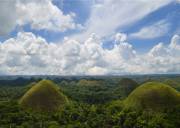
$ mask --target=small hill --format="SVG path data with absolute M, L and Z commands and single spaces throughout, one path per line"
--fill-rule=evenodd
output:
M 176 82 L 175 80 L 167 79 L 163 82 L 168 85 L 169 85 L 179 91 L 180 91 L 180 83 Z
M 62 107 L 64 104 L 68 102 L 67 98 L 61 93 L 57 85 L 56 85 L 51 81 L 47 80 L 43 80 L 32 86 L 32 88 L 27 91 L 22 98 L 21 98 L 19 103 L 25 108 L 31 109 L 37 111 L 55 111 Z
M 117 92 L 120 96 L 121 97 L 127 97 L 137 86 L 138 88 L 138 83 L 135 81 L 131 79 L 127 78 L 122 78 L 118 84 L 118 86 L 115 91 L 116 94 Z
M 105 82 L 100 80 L 87 80 L 84 79 L 80 80 L 77 84 L 77 86 L 84 87 L 96 87 L 100 86 L 105 85 Z
M 140 86 L 133 91 L 128 97 L 125 101 L 125 108 L 143 109 L 147 109 L 160 110 L 163 108 L 168 107 L 168 108 L 180 104 L 180 96 L 179 92 L 178 92 L 174 89 L 168 85 L 162 83 L 154 82 L 149 82 Z

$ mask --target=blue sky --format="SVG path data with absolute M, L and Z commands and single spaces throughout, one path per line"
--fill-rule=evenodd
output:
M 100 48 L 104 49 L 103 52 L 106 52 L 106 48 L 110 53 L 114 55 L 113 51 L 116 51 L 116 47 L 118 47 L 121 60 L 123 55 L 122 51 L 131 50 L 127 54 L 131 56 L 131 54 L 142 54 L 146 55 L 160 53 L 166 51 L 169 53 L 169 48 L 172 43 L 173 37 L 180 34 L 180 0 L 152 0 L 148 1 L 134 0 L 126 0 L 128 1 L 121 0 L 117 1 L 113 0 L 42 0 L 38 2 L 33 0 L 29 1 L 17 0 L 13 2 L 9 0 L 5 2 L 1 2 L 0 24 L 2 28 L 0 32 L 0 41 L 2 45 L 11 38 L 17 40 L 22 33 L 31 33 L 34 39 L 40 37 L 48 43 L 58 44 L 62 44 L 67 41 L 72 40 L 79 42 L 81 44 L 85 44 L 89 41 L 99 42 Z M 103 71 L 111 74 L 115 69 L 111 71 L 106 71 L 107 67 L 103 67 L 101 64 L 93 65 L 92 71 L 106 68 Z M 172 72 L 173 69 L 165 69 L 160 72 Z M 121 46 L 116 46 L 117 41 L 122 42 Z M 129 73 L 125 70 L 118 72 L 122 73 Z M 124 62 L 119 61 L 120 65 Z M 95 49 L 94 52 L 100 52 Z M 92 46 L 88 46 L 89 49 Z M 65 60 L 65 62 L 69 60 Z
M 147 15 L 138 21 L 123 28 L 118 29 L 117 27 L 116 32 L 122 32 L 128 34 L 135 32 L 139 30 L 143 27 L 147 26 L 164 19 L 170 24 L 168 32 L 159 37 L 157 37 L 149 39 L 129 38 L 128 41 L 132 44 L 133 44 L 134 48 L 139 50 L 143 52 L 146 51 L 151 48 L 156 44 L 160 42 L 167 43 L 170 41 L 171 37 L 175 34 L 179 34 L 180 24 L 180 6 L 177 2 L 173 2 L 169 4 L 158 9 Z M 74 22 L 79 24 L 84 25 L 90 16 L 91 10 L 93 5 L 99 2 L 95 0 L 52 0 L 53 4 L 63 11 L 64 14 L 68 14 L 72 12 L 76 14 L 76 17 L 74 18 Z M 67 37 L 77 33 L 81 33 L 81 30 L 75 30 L 77 29 L 70 30 L 63 32 L 55 32 L 44 30 L 36 31 L 38 30 L 31 29 L 30 25 L 28 24 L 20 27 L 22 27 L 21 29 L 28 32 L 32 32 L 37 35 L 41 36 L 50 42 L 55 42 L 61 40 L 65 37 L 67 36 Z M 18 33 L 19 29 L 19 26 L 18 29 L 15 29 L 11 31 L 9 35 L 3 36 L 0 37 L 0 40 L 3 41 L 9 38 L 9 37 L 13 37 Z M 106 48 L 111 47 L 112 40 L 107 38 L 108 39 L 104 41 L 104 44 Z
M 170 41 L 171 37 L 176 33 L 177 34 L 179 34 L 178 29 L 180 29 L 180 5 L 175 3 L 173 3 L 168 5 L 164 7 L 163 7 L 156 11 L 148 15 L 140 21 L 136 23 L 136 24 L 129 28 L 124 32 L 130 33 L 139 29 L 143 26 L 145 26 L 153 23 L 158 21 L 162 19 L 166 19 L 167 21 L 170 25 L 169 31 L 165 34 L 160 37 L 156 38 L 148 39 L 140 40 L 142 39 L 130 39 L 130 42 L 137 48 L 139 47 L 141 50 L 145 48 L 146 49 L 148 49 L 155 45 L 156 43 L 160 42 L 164 42 L 166 44 Z M 145 42 L 147 43 L 144 43 Z

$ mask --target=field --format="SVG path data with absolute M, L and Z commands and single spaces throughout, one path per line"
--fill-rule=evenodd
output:
M 180 75 L 138 75 L 136 76 L 83 76 L 85 77 L 77 76 L 66 76 L 62 77 L 58 76 L 0 76 L 0 128 L 180 128 Z

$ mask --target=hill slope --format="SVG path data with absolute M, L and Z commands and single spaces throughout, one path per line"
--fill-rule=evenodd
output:
M 129 95 L 125 101 L 125 108 L 143 109 L 155 109 L 159 110 L 166 107 L 171 107 L 180 104 L 180 94 L 174 89 L 168 85 L 162 83 L 154 82 L 149 82 L 142 85 L 137 88 Z
M 104 86 L 105 84 L 105 82 L 104 81 L 96 80 L 87 80 L 84 79 L 80 80 L 77 84 L 77 86 L 82 87 L 93 87 Z
M 116 88 L 115 93 L 119 94 L 120 97 L 124 97 L 123 98 L 128 96 L 138 85 L 139 84 L 135 81 L 131 79 L 127 78 L 123 78 L 123 80 L 122 78 L 118 84 L 118 87 Z
M 168 85 L 169 85 L 179 91 L 180 91 L 180 83 L 179 83 L 175 81 L 170 79 L 167 79 L 163 82 Z
M 42 80 L 35 85 L 28 91 L 26 92 L 22 98 L 21 98 L 19 103 L 25 108 L 31 109 L 37 111 L 53 111 L 57 110 L 63 106 L 64 104 L 68 102 L 67 98 L 60 92 L 58 87 L 52 82 L 48 80 Z

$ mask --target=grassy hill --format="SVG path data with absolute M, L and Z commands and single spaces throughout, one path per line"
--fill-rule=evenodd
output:
M 118 85 L 115 91 L 116 94 L 119 94 L 119 97 L 123 97 L 123 98 L 128 96 L 138 85 L 139 84 L 135 81 L 131 79 L 127 78 L 122 78 L 118 84 Z
M 104 81 L 96 80 L 87 80 L 84 79 L 80 80 L 77 84 L 77 86 L 84 87 L 82 86 L 87 87 L 96 87 L 105 85 L 105 82 Z
M 164 83 L 169 85 L 179 91 L 180 91 L 180 83 L 176 82 L 175 80 L 167 79 L 164 81 Z
M 148 109 L 159 110 L 166 107 L 172 107 L 176 105 L 180 104 L 180 96 L 179 92 L 178 92 L 173 88 L 168 85 L 162 83 L 154 82 L 149 82 L 142 85 L 137 88 L 129 95 L 125 101 L 125 108 L 143 109 Z
M 32 88 L 27 91 L 22 98 L 21 98 L 19 103 L 25 108 L 31 109 L 37 111 L 53 111 L 57 110 L 63 106 L 64 104 L 68 102 L 68 101 L 65 95 L 62 94 L 57 86 L 52 82 L 48 80 L 43 80 L 32 86 Z

